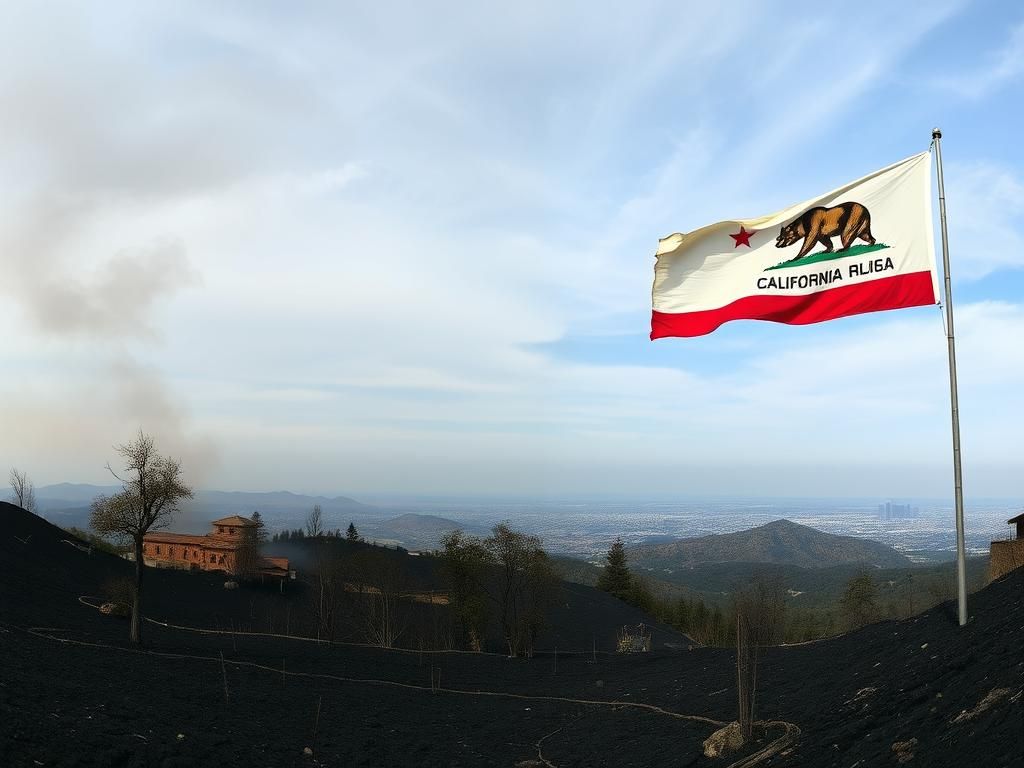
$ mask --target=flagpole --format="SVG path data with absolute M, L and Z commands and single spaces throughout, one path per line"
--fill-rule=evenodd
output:
M 935 149 L 938 186 L 943 259 L 950 386 L 954 472 L 954 480 L 957 545 L 958 618 L 961 626 L 967 624 L 965 541 L 958 400 L 951 283 L 943 173 L 941 154 L 941 130 L 936 128 L 931 132 Z

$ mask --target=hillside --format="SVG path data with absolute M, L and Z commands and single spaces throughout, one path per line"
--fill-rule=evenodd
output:
M 0 766 L 191 766 L 199 764 L 307 766 L 557 766 L 563 768 L 678 766 L 736 768 L 731 759 L 705 759 L 700 743 L 736 713 L 734 655 L 726 649 L 660 650 L 638 655 L 563 652 L 511 659 L 499 654 L 438 653 L 322 643 L 288 636 L 286 622 L 311 595 L 299 588 L 224 590 L 217 575 L 150 571 L 148 612 L 165 624 L 147 623 L 144 649 L 127 648 L 125 621 L 107 617 L 77 599 L 127 569 L 125 561 L 63 543 L 64 533 L 11 505 L 0 505 L 0 554 L 6 565 L 0 598 Z M 782 723 L 792 736 L 761 766 L 833 768 L 898 765 L 894 744 L 917 765 L 941 768 L 970 765 L 1023 767 L 1024 671 L 1019 642 L 1024 626 L 1024 570 L 1018 570 L 971 597 L 969 625 L 957 627 L 950 603 L 904 621 L 880 623 L 832 640 L 766 650 L 758 676 L 758 717 Z M 600 620 L 607 596 L 590 590 L 586 601 L 567 596 L 575 611 L 566 621 Z M 768 730 L 768 742 L 784 738 L 782 724 Z
M 0 618 L 16 608 L 43 624 L 52 613 L 51 605 L 77 601 L 77 594 L 103 594 L 132 573 L 132 563 L 99 551 L 85 552 L 72 545 L 81 541 L 49 522 L 5 502 L 0 502 L 0 554 L 8 568 L 0 584 Z M 147 568 L 143 610 L 160 619 L 175 618 L 190 623 L 235 622 L 263 631 L 274 631 L 286 615 L 293 632 L 316 634 L 305 617 L 312 600 L 315 561 L 313 541 L 268 543 L 266 554 L 287 556 L 298 571 L 299 581 L 288 583 L 283 595 L 272 588 L 255 588 L 234 593 L 223 590 L 224 573 L 190 572 Z M 611 596 L 586 585 L 565 583 L 536 644 L 540 649 L 585 650 L 613 651 L 620 626 L 643 622 L 655 628 L 657 643 L 689 643 L 686 637 Z M 357 553 L 371 551 L 389 560 L 402 574 L 409 592 L 443 593 L 445 585 L 437 559 L 342 539 L 327 539 L 326 546 L 342 561 Z M 497 626 L 492 628 L 491 644 L 496 648 L 503 646 Z M 405 644 L 417 648 L 421 641 L 411 630 Z M 416 615 L 416 622 L 430 617 Z M 414 631 L 427 632 L 423 626 Z
M 910 560 L 889 546 L 871 540 L 829 534 L 786 520 L 779 520 L 744 531 L 630 547 L 628 553 L 630 561 L 640 567 L 669 570 L 683 569 L 713 563 L 760 563 L 796 566 L 804 568 L 820 568 L 851 564 L 887 568 L 907 567 L 912 565 Z
M 432 550 L 440 547 L 442 537 L 449 532 L 467 527 L 457 522 L 440 516 L 407 513 L 378 523 L 364 523 L 363 530 L 364 536 L 380 542 L 397 544 L 410 549 L 423 549 Z

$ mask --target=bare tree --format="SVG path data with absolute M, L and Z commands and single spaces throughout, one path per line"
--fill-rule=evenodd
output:
M 345 594 L 346 580 L 346 571 L 344 562 L 333 555 L 327 541 L 317 541 L 315 554 L 316 562 L 317 593 L 314 611 L 318 638 L 333 641 L 337 628 L 339 608 Z
M 323 536 L 324 532 L 323 518 L 321 506 L 317 503 L 306 518 L 306 536 L 309 538 L 319 538 Z
M 783 582 L 777 578 L 760 578 L 734 593 L 734 605 L 736 618 L 737 674 L 739 712 L 738 721 L 744 737 L 748 741 L 752 738 L 757 686 L 757 670 L 762 647 L 781 643 L 785 627 L 785 594 Z
M 13 491 L 12 502 L 29 512 L 36 513 L 36 503 L 33 484 L 30 480 L 25 472 L 20 471 L 16 468 L 10 469 L 9 481 Z
M 546 553 L 541 547 L 542 539 L 512 529 L 506 522 L 494 527 L 491 535 L 482 542 L 498 571 L 497 584 L 492 588 L 491 597 L 498 605 L 502 628 L 511 656 L 518 656 L 522 651 L 532 652 L 532 641 L 541 627 L 546 610 L 554 600 L 557 593 L 557 578 Z
M 461 530 L 454 530 L 442 538 L 442 571 L 448 586 L 449 604 L 461 627 L 464 640 L 470 650 L 478 652 L 483 650 L 489 616 L 489 601 L 484 587 L 488 567 L 492 563 L 490 555 L 481 542 L 464 534 Z
M 154 439 L 141 431 L 133 441 L 115 448 L 125 462 L 120 475 L 107 465 L 108 470 L 122 483 L 122 490 L 109 496 L 101 495 L 92 502 L 90 526 L 99 534 L 110 534 L 132 541 L 135 559 L 135 581 L 130 628 L 130 641 L 137 644 L 141 643 L 141 595 L 144 569 L 143 538 L 149 531 L 165 527 L 177 511 L 179 502 L 194 495 L 192 489 L 183 482 L 181 463 L 176 459 L 162 456 L 155 448 Z
M 388 553 L 372 550 L 354 555 L 349 564 L 350 583 L 354 586 L 357 599 L 355 609 L 367 642 L 385 648 L 391 648 L 407 630 L 410 617 L 407 575 L 401 565 Z

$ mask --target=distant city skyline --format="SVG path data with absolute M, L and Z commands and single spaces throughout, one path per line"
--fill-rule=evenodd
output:
M 968 499 L 1024 495 L 1024 457 L 1017 434 L 1024 417 L 1024 172 L 1017 134 L 1024 69 L 1024 10 L 1001 2 L 858 3 L 856 47 L 822 44 L 827 31 L 849 28 L 849 8 L 740 0 L 718 4 L 452 6 L 311 4 L 298 9 L 184 2 L 172 6 L 30 4 L 6 9 L 0 31 L 6 54 L 0 81 L 7 117 L 0 126 L 0 280 L 1 463 L 26 471 L 37 486 L 64 481 L 109 483 L 105 466 L 141 426 L 182 463 L 196 487 L 342 494 L 711 495 L 945 498 L 953 494 L 947 373 L 941 313 L 933 306 L 801 327 L 739 321 L 698 339 L 648 341 L 653 254 L 659 238 L 723 219 L 767 214 L 927 149 L 933 126 L 943 129 L 958 348 L 965 493 Z M 810 102 L 798 96 L 825 71 L 829 85 Z

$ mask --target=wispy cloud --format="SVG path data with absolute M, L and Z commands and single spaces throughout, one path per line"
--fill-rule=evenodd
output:
M 708 371 L 709 346 L 681 346 L 674 364 L 654 365 L 641 338 L 649 307 L 651 256 L 657 237 L 725 216 L 763 213 L 846 170 L 833 128 L 860 109 L 955 5 L 920 10 L 882 1 L 858 6 L 867 29 L 852 63 L 848 48 L 821 44 L 847 21 L 816 6 L 813 24 L 802 6 L 745 2 L 691 6 L 653 2 L 597 12 L 585 4 L 455 8 L 308 6 L 301 12 L 196 3 L 149 11 L 128 5 L 99 13 L 110 25 L 20 9 L 0 31 L 13 65 L 0 72 L 0 91 L 12 115 L 0 127 L 0 227 L 8 316 L 19 332 L 0 347 L 41 382 L 34 390 L 7 383 L 0 399 L 27 414 L 12 445 L 45 463 L 51 447 L 32 419 L 77 437 L 44 480 L 78 477 L 107 458 L 93 453 L 124 439 L 134 423 L 164 425 L 169 445 L 217 469 L 210 482 L 239 487 L 269 485 L 312 489 L 573 487 L 649 481 L 652 456 L 667 477 L 675 464 L 750 462 L 784 451 L 799 468 L 827 455 L 842 463 L 869 450 L 897 413 L 911 416 L 885 456 L 933 448 L 932 402 L 939 402 L 941 350 L 931 339 L 939 324 L 867 319 L 855 331 L 803 330 L 789 342 L 771 335 L 774 351 L 727 334 L 717 339 L 718 368 Z M 965 165 L 950 172 L 950 205 L 988 232 L 1010 236 L 1020 213 L 1010 205 L 997 218 L 975 219 L 995 197 L 1019 198 L 1019 169 Z M 618 360 L 584 364 L 552 352 L 552 341 L 624 331 L 638 339 Z M 1019 331 L 1018 306 L 981 308 L 978 323 L 999 340 Z M 971 276 L 1015 265 L 979 260 Z M 91 360 L 88 386 L 67 373 Z M 976 233 L 954 229 L 955 245 Z
M 980 279 L 1000 269 L 1024 269 L 1024 188 L 1024 184 L 1017 170 L 987 162 L 977 162 L 972 164 L 951 164 L 948 173 L 947 203 L 949 210 L 950 250 L 955 257 L 956 273 L 957 278 Z
M 971 99 L 980 99 L 1014 83 L 1024 76 L 1024 21 L 1010 27 L 1008 39 L 1002 47 L 985 55 L 983 64 L 939 79 L 935 83 L 941 88 L 949 90 L 963 97 Z

